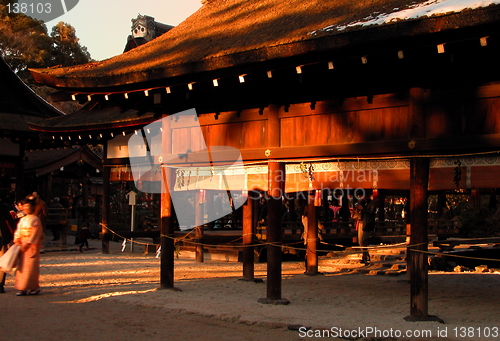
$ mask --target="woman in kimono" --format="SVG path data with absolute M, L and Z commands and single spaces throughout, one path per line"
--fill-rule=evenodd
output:
M 14 237 L 14 243 L 20 246 L 20 252 L 15 280 L 15 288 L 19 291 L 15 294 L 19 296 L 28 295 L 37 295 L 40 291 L 39 280 L 40 258 L 40 252 L 42 244 L 43 227 L 39 218 L 34 214 L 36 205 L 36 198 L 28 197 L 22 201 L 21 210 L 26 214 L 19 222 Z

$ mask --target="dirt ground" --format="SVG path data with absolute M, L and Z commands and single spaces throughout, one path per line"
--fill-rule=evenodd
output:
M 446 324 L 434 322 L 411 323 L 403 320 L 409 311 L 409 286 L 405 276 L 371 275 L 364 272 L 353 272 L 347 270 L 360 267 L 355 258 L 340 262 L 334 259 L 321 259 L 320 266 L 323 275 L 313 277 L 305 276 L 302 262 L 285 262 L 283 266 L 283 296 L 292 302 L 286 306 L 261 305 L 257 300 L 266 296 L 266 284 L 240 281 L 241 263 L 208 261 L 199 264 L 181 254 L 175 265 L 175 284 L 183 291 L 158 290 L 159 272 L 159 260 L 152 255 L 121 253 L 119 244 L 113 244 L 112 253 L 107 255 L 100 253 L 98 241 L 91 241 L 92 250 L 81 253 L 74 248 L 42 254 L 41 277 L 42 292 L 39 296 L 15 297 L 13 277 L 8 276 L 5 294 L 0 295 L 2 310 L 0 321 L 2 340 L 143 340 L 309 340 L 313 335 L 338 336 L 342 327 L 343 339 L 358 340 L 498 340 L 499 336 L 493 337 L 496 328 L 500 328 L 500 311 L 498 304 L 500 297 L 500 274 L 491 274 L 431 272 L 429 276 L 429 313 L 442 318 Z M 256 264 L 256 277 L 265 279 L 266 264 Z M 311 328 L 308 333 L 305 328 L 298 330 L 300 326 Z

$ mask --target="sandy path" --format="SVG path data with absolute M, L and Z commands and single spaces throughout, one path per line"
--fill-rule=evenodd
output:
M 496 340 L 500 337 L 479 338 L 477 331 L 500 327 L 500 311 L 498 304 L 500 297 L 500 274 L 477 274 L 431 273 L 429 279 L 430 294 L 429 312 L 445 320 L 445 326 L 434 322 L 422 323 L 409 323 L 402 320 L 409 312 L 409 285 L 404 280 L 405 276 L 374 276 L 339 272 L 333 261 L 322 260 L 320 268 L 326 275 L 312 277 L 304 276 L 302 262 L 286 262 L 283 268 L 283 295 L 292 302 L 287 306 L 261 305 L 256 300 L 266 295 L 265 284 L 250 283 L 237 280 L 241 274 L 241 264 L 209 261 L 198 265 L 191 259 L 176 259 L 175 283 L 183 292 L 158 291 L 159 260 L 154 257 L 116 253 L 112 254 L 66 252 L 42 255 L 42 280 L 43 294 L 37 297 L 15 297 L 12 277 L 8 277 L 6 288 L 7 294 L 0 296 L 2 304 L 1 323 L 2 339 L 15 340 L 124 340 L 132 338 L 143 340 L 291 340 L 310 339 L 286 328 L 291 325 L 311 326 L 314 331 L 332 327 L 353 330 L 376 328 L 380 330 L 399 330 L 403 333 L 428 330 L 435 340 Z M 476 330 L 473 338 L 453 335 L 455 327 L 459 333 L 461 327 L 472 327 Z M 266 264 L 256 264 L 256 277 L 265 277 Z M 437 331 L 448 330 L 448 338 L 437 337 Z M 397 340 L 419 340 L 428 338 L 401 337 Z M 392 341 L 397 338 L 381 338 Z

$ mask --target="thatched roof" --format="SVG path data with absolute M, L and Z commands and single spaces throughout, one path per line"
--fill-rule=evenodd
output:
M 195 13 L 179 25 L 160 37 L 131 51 L 107 60 L 73 67 L 31 70 L 36 80 L 51 86 L 66 88 L 105 88 L 163 80 L 211 71 L 264 63 L 270 61 L 280 61 L 291 57 L 304 56 L 321 51 L 332 51 L 348 46 L 376 43 L 383 40 L 409 37 L 496 22 L 500 21 L 500 6 L 492 6 L 449 13 L 443 13 L 427 18 L 398 20 L 380 26 L 378 21 L 371 26 L 351 25 L 358 22 L 366 22 L 383 14 L 389 14 L 422 4 L 435 3 L 435 1 L 410 0 L 209 0 Z M 480 2 L 484 6 L 496 2 L 492 0 Z

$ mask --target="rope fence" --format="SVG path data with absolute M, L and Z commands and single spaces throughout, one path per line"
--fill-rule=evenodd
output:
M 360 246 L 355 246 L 349 247 L 338 244 L 333 244 L 321 241 L 319 242 L 322 244 L 343 248 L 349 250 L 326 250 L 318 249 L 314 252 L 323 252 L 327 253 L 334 252 L 337 254 L 358 254 L 363 250 L 374 250 L 398 248 L 405 245 L 409 251 L 423 253 L 430 255 L 442 257 L 452 257 L 487 261 L 500 262 L 500 259 L 493 259 L 458 255 L 447 253 L 446 254 L 413 249 L 414 248 L 419 246 L 432 244 L 431 242 L 408 245 L 404 242 L 390 245 L 381 245 L 364 247 Z M 244 235 L 231 241 L 226 244 L 209 244 L 191 240 L 186 240 L 189 235 L 197 230 L 193 229 L 185 235 L 181 237 L 176 237 L 160 234 L 160 237 L 171 239 L 175 242 L 182 242 L 182 241 L 195 246 L 201 246 L 209 248 L 215 248 L 219 247 L 228 248 L 240 248 L 266 246 L 282 247 L 299 251 L 308 251 L 306 247 L 291 246 L 302 243 L 302 241 L 287 244 L 268 242 L 262 243 L 255 243 L 247 245 L 228 245 L 240 240 L 247 235 L 253 235 L 253 233 Z M 100 225 L 105 227 L 110 232 L 125 241 L 139 245 L 148 246 L 160 246 L 160 244 L 139 242 L 123 236 L 101 223 Z

